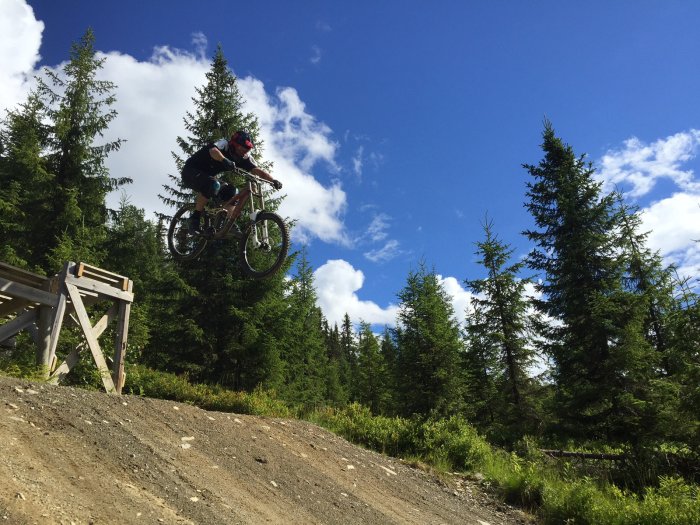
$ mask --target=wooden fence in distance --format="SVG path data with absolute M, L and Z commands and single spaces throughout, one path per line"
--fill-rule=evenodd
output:
M 100 373 L 105 390 L 110 393 L 120 393 L 124 383 L 124 360 L 126 352 L 130 309 L 133 298 L 133 282 L 127 278 L 84 263 L 67 262 L 60 273 L 52 277 L 45 277 L 0 262 L 0 320 L 7 319 L 0 327 L 0 343 L 6 342 L 23 330 L 28 330 L 37 344 L 36 362 L 43 366 L 50 382 L 59 383 L 77 362 L 81 351 L 89 349 Z M 61 329 L 67 316 L 82 329 L 84 341 L 69 353 L 61 364 L 57 366 L 56 351 Z M 108 366 L 98 340 L 112 320 L 117 321 L 111 371 Z M 109 310 L 93 325 L 86 308 L 104 302 L 110 302 Z

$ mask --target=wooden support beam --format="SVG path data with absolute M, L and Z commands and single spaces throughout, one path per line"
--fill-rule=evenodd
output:
M 49 379 L 49 383 L 56 384 L 62 381 L 79 360 L 80 353 L 88 347 L 88 343 L 84 342 L 75 348 L 57 368 L 53 371 Z M 92 328 L 93 338 L 98 339 L 106 329 L 111 320 L 118 314 L 118 307 L 114 305 L 110 309 Z M 76 323 L 80 326 L 79 322 L 76 318 Z
M 0 326 L 0 342 L 4 341 L 12 337 L 22 330 L 26 328 L 31 324 L 36 322 L 36 310 L 30 310 L 21 314 L 10 321 Z
M 119 301 L 118 306 L 118 326 L 117 326 L 115 347 L 113 360 L 112 377 L 118 394 L 120 394 L 125 382 L 125 375 L 124 364 L 127 347 L 127 342 L 131 303 L 124 301 Z M 133 289 L 133 281 L 128 281 L 128 291 L 131 293 Z
M 10 314 L 15 313 L 21 310 L 31 303 L 31 302 L 25 299 L 17 298 L 9 298 L 9 299 L 0 303 L 0 318 L 8 316 Z
M 57 304 L 57 299 L 56 295 L 45 291 L 0 277 L 0 290 L 4 293 L 14 298 L 19 298 L 53 307 Z
M 79 278 L 69 274 L 67 275 L 65 280 L 66 284 L 70 284 L 80 289 L 91 291 L 116 299 L 124 300 L 128 302 L 133 302 L 133 294 L 127 291 L 123 291 L 107 284 L 84 277 Z
M 51 318 L 47 323 L 49 336 L 44 339 L 44 346 L 38 347 L 37 354 L 37 364 L 45 366 L 47 373 L 47 378 L 51 365 L 55 360 L 56 350 L 68 300 L 67 292 L 62 280 L 71 268 L 73 263 L 68 262 L 64 266 L 63 271 L 50 281 L 51 290 L 56 293 L 58 300 L 56 307 L 53 309 Z
M 0 262 L 0 277 L 35 288 L 42 288 L 44 283 L 48 278 L 29 271 L 18 268 L 5 263 Z
M 66 287 L 81 326 L 88 345 L 92 353 L 94 361 L 99 371 L 105 390 L 109 393 L 117 393 L 98 341 L 93 332 L 88 315 L 82 302 L 78 288 L 74 285 L 66 282 Z

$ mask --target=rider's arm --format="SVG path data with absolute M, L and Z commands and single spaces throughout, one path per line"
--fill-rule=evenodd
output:
M 250 170 L 251 175 L 252 174 L 272 182 L 275 180 L 271 175 L 262 169 L 258 167 L 256 167 Z
M 213 159 L 220 162 L 223 162 L 225 157 L 221 151 L 218 147 L 215 146 L 209 149 L 209 153 L 212 158 Z

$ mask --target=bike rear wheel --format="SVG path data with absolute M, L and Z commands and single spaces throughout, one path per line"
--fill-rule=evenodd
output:
M 289 247 L 289 234 L 287 226 L 279 215 L 271 212 L 259 212 L 254 220 L 246 228 L 239 242 L 239 253 L 241 266 L 245 274 L 254 278 L 262 278 L 270 276 L 280 268 L 286 259 Z
M 191 203 L 183 206 L 175 213 L 169 227 L 167 237 L 169 250 L 175 259 L 185 261 L 194 259 L 203 251 L 207 243 L 207 239 L 199 235 L 193 235 L 188 232 L 188 219 L 195 206 Z

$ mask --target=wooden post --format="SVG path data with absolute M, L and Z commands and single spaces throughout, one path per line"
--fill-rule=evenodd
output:
M 50 325 L 50 335 L 47 346 L 41 349 L 40 361 L 38 358 L 36 363 L 44 366 L 46 371 L 46 378 L 48 379 L 50 375 L 50 368 L 55 359 L 56 350 L 65 313 L 68 299 L 64 283 L 66 276 L 75 263 L 67 262 L 64 267 L 61 273 L 56 276 L 57 277 L 53 284 L 56 289 L 55 291 L 58 295 L 58 301 L 57 305 L 54 309 Z
M 128 328 L 130 315 L 131 303 L 120 299 L 119 304 L 118 325 L 116 333 L 116 340 L 113 361 L 112 377 L 117 393 L 120 395 L 125 382 L 125 377 L 124 364 L 127 346 Z M 127 287 L 127 292 L 132 292 L 133 288 L 133 281 L 129 280 Z

